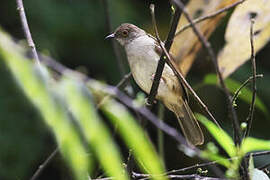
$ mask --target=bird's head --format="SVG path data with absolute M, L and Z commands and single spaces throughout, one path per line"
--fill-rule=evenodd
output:
M 115 32 L 107 36 L 105 39 L 111 38 L 115 38 L 122 46 L 124 46 L 132 41 L 137 38 L 141 36 L 146 34 L 145 31 L 132 24 L 127 23 L 123 23 L 125 24 L 121 24 L 118 28 L 116 28 Z

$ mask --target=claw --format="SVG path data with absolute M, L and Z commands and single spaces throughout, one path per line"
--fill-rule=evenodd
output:
M 151 76 L 151 80 L 154 81 L 155 74 L 152 74 Z M 162 78 L 161 76 L 160 83 L 165 83 L 164 78 L 163 80 L 163 76 Z

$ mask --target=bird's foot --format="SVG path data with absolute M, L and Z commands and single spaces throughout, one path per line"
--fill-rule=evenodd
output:
M 165 82 L 162 76 L 160 79 L 160 83 L 164 83 Z M 151 76 L 151 80 L 154 81 L 155 74 L 152 74 Z
M 157 101 L 155 99 L 152 103 L 148 101 L 150 100 L 147 98 L 145 98 L 145 105 L 148 106 L 152 106 L 152 105 L 157 103 Z

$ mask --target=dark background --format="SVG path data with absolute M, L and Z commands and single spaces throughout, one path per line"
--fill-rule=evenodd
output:
M 112 85 L 116 85 L 122 77 L 110 41 L 105 41 L 104 37 L 108 34 L 103 1 L 91 0 L 25 0 L 24 4 L 30 28 L 38 51 L 50 56 L 69 67 L 86 73 L 93 78 L 104 81 Z M 50 131 L 43 122 L 38 113 L 19 89 L 6 68 L 0 60 L 0 75 L 1 79 L 0 92 L 0 179 L 29 179 L 38 167 L 56 147 L 55 141 Z M 202 79 L 206 74 L 214 72 L 212 66 L 209 62 L 207 54 L 201 49 L 199 56 L 187 78 L 218 120 L 227 131 L 232 134 L 231 122 L 227 117 L 227 110 L 224 96 L 221 90 L 216 87 L 202 84 Z M 135 24 L 149 32 L 152 32 L 151 16 L 149 10 L 150 1 L 139 0 L 108 0 L 110 17 L 113 29 L 122 23 L 127 22 Z M 2 0 L 0 4 L 0 26 L 14 37 L 19 43 L 25 43 L 15 0 Z M 269 110 L 270 104 L 270 73 L 269 69 L 270 43 L 257 54 L 257 67 L 258 74 L 264 73 L 264 78 L 258 81 L 258 95 Z M 168 169 L 176 169 L 201 162 L 197 159 L 192 159 L 185 156 L 177 149 L 177 145 L 170 137 L 165 137 L 165 153 L 166 165 Z M 40 179 L 71 179 L 70 172 L 61 157 L 57 155 L 41 175 Z M 157 0 L 156 5 L 156 13 L 160 35 L 164 39 L 168 30 L 170 19 L 170 6 L 167 1 Z M 250 135 L 270 140 L 269 128 L 270 124 L 269 119 L 256 108 L 254 124 Z M 228 16 L 221 23 L 210 39 L 217 53 L 224 42 L 223 37 Z M 251 76 L 251 63 L 247 63 L 231 76 L 232 79 L 242 82 Z M 237 112 L 241 121 L 245 120 L 248 113 L 249 105 L 238 99 Z M 175 117 L 166 110 L 165 119 L 167 123 L 178 128 Z M 149 130 L 154 143 L 156 142 L 156 129 L 147 123 L 145 128 Z M 268 157 L 256 159 L 256 165 L 262 165 L 270 161 Z M 191 98 L 191 105 L 195 112 L 201 111 L 198 105 Z M 139 90 L 132 80 L 132 85 L 137 93 Z M 125 59 L 125 54 L 121 50 L 121 57 Z M 125 62 L 125 72 L 129 71 Z M 124 157 L 127 152 L 123 147 Z

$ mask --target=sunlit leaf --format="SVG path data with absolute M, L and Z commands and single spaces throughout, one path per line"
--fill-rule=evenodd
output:
M 201 44 L 197 37 L 191 28 L 183 32 L 179 35 L 175 37 L 172 47 L 170 52 L 174 55 L 177 63 L 185 76 L 191 67 L 199 49 L 201 48 Z M 209 0 L 207 1 L 191 1 L 187 4 L 186 8 L 192 19 L 207 15 L 227 6 L 237 1 L 238 0 Z M 225 16 L 227 12 L 225 12 L 217 16 L 204 21 L 196 25 L 200 32 L 204 34 L 204 36 L 208 38 L 216 28 L 221 19 Z M 190 23 L 187 20 L 184 15 L 182 15 L 178 24 L 176 33 L 185 25 Z
M 231 164 L 230 160 L 227 159 L 229 158 L 226 158 L 218 154 L 215 154 L 210 152 L 206 150 L 202 151 L 201 150 L 200 157 L 201 157 L 205 159 L 207 159 L 211 161 L 217 161 L 218 164 L 222 165 L 227 168 L 230 168 Z
M 195 113 L 196 118 L 203 124 L 215 139 L 222 147 L 228 154 L 231 158 L 232 157 L 236 156 L 237 150 L 231 137 L 223 130 L 217 127 L 214 123 L 210 121 L 205 117 L 202 115 L 197 113 L 196 115 Z
M 229 76 L 232 73 L 250 58 L 251 54 L 250 41 L 250 18 L 253 17 L 255 18 L 254 31 L 255 34 L 254 39 L 254 44 L 256 52 L 266 45 L 270 38 L 270 0 L 247 0 L 242 4 L 235 9 L 228 23 L 225 36 L 226 44 L 222 51 L 218 56 L 219 65 L 223 75 L 225 77 Z
M 266 150 L 270 150 L 270 141 L 268 140 L 263 140 L 250 137 L 248 137 L 244 139 L 240 147 L 240 149 L 241 153 L 245 154 L 253 151 Z
M 59 99 L 54 98 L 55 94 L 48 88 L 49 75 L 44 67 L 40 66 L 34 67 L 30 60 L 25 58 L 21 53 L 23 50 L 18 47 L 5 33 L 0 31 L 0 55 L 9 68 L 12 73 L 26 95 L 29 99 L 36 107 L 40 112 L 45 121 L 52 130 L 55 136 L 61 152 L 72 168 L 75 175 L 77 179 L 86 179 L 87 175 L 91 162 L 85 150 L 77 132 L 72 124 L 70 123 L 71 121 L 68 116 Z
M 105 172 L 110 176 L 120 180 L 128 179 L 127 175 L 122 165 L 122 161 L 120 156 L 119 151 L 109 134 L 109 132 L 98 116 L 92 103 L 92 99 L 90 94 L 88 90 L 82 83 L 79 79 L 77 80 L 64 79 L 61 84 L 62 92 L 64 92 L 65 96 L 71 111 L 74 115 L 77 120 L 80 127 L 88 142 L 97 156 L 100 163 L 104 168 Z
M 251 103 L 252 99 L 252 91 L 246 87 L 242 88 L 241 92 L 238 97 L 240 99 L 249 104 Z M 234 94 L 241 85 L 242 84 L 232 79 L 228 78 L 225 80 L 225 84 L 226 84 L 229 91 L 233 94 Z M 259 109 L 268 117 L 269 117 L 269 114 L 266 107 L 262 101 L 258 96 L 256 96 L 255 107 Z M 218 81 L 216 75 L 214 74 L 208 74 L 204 79 L 204 83 L 213 85 L 217 85 Z

